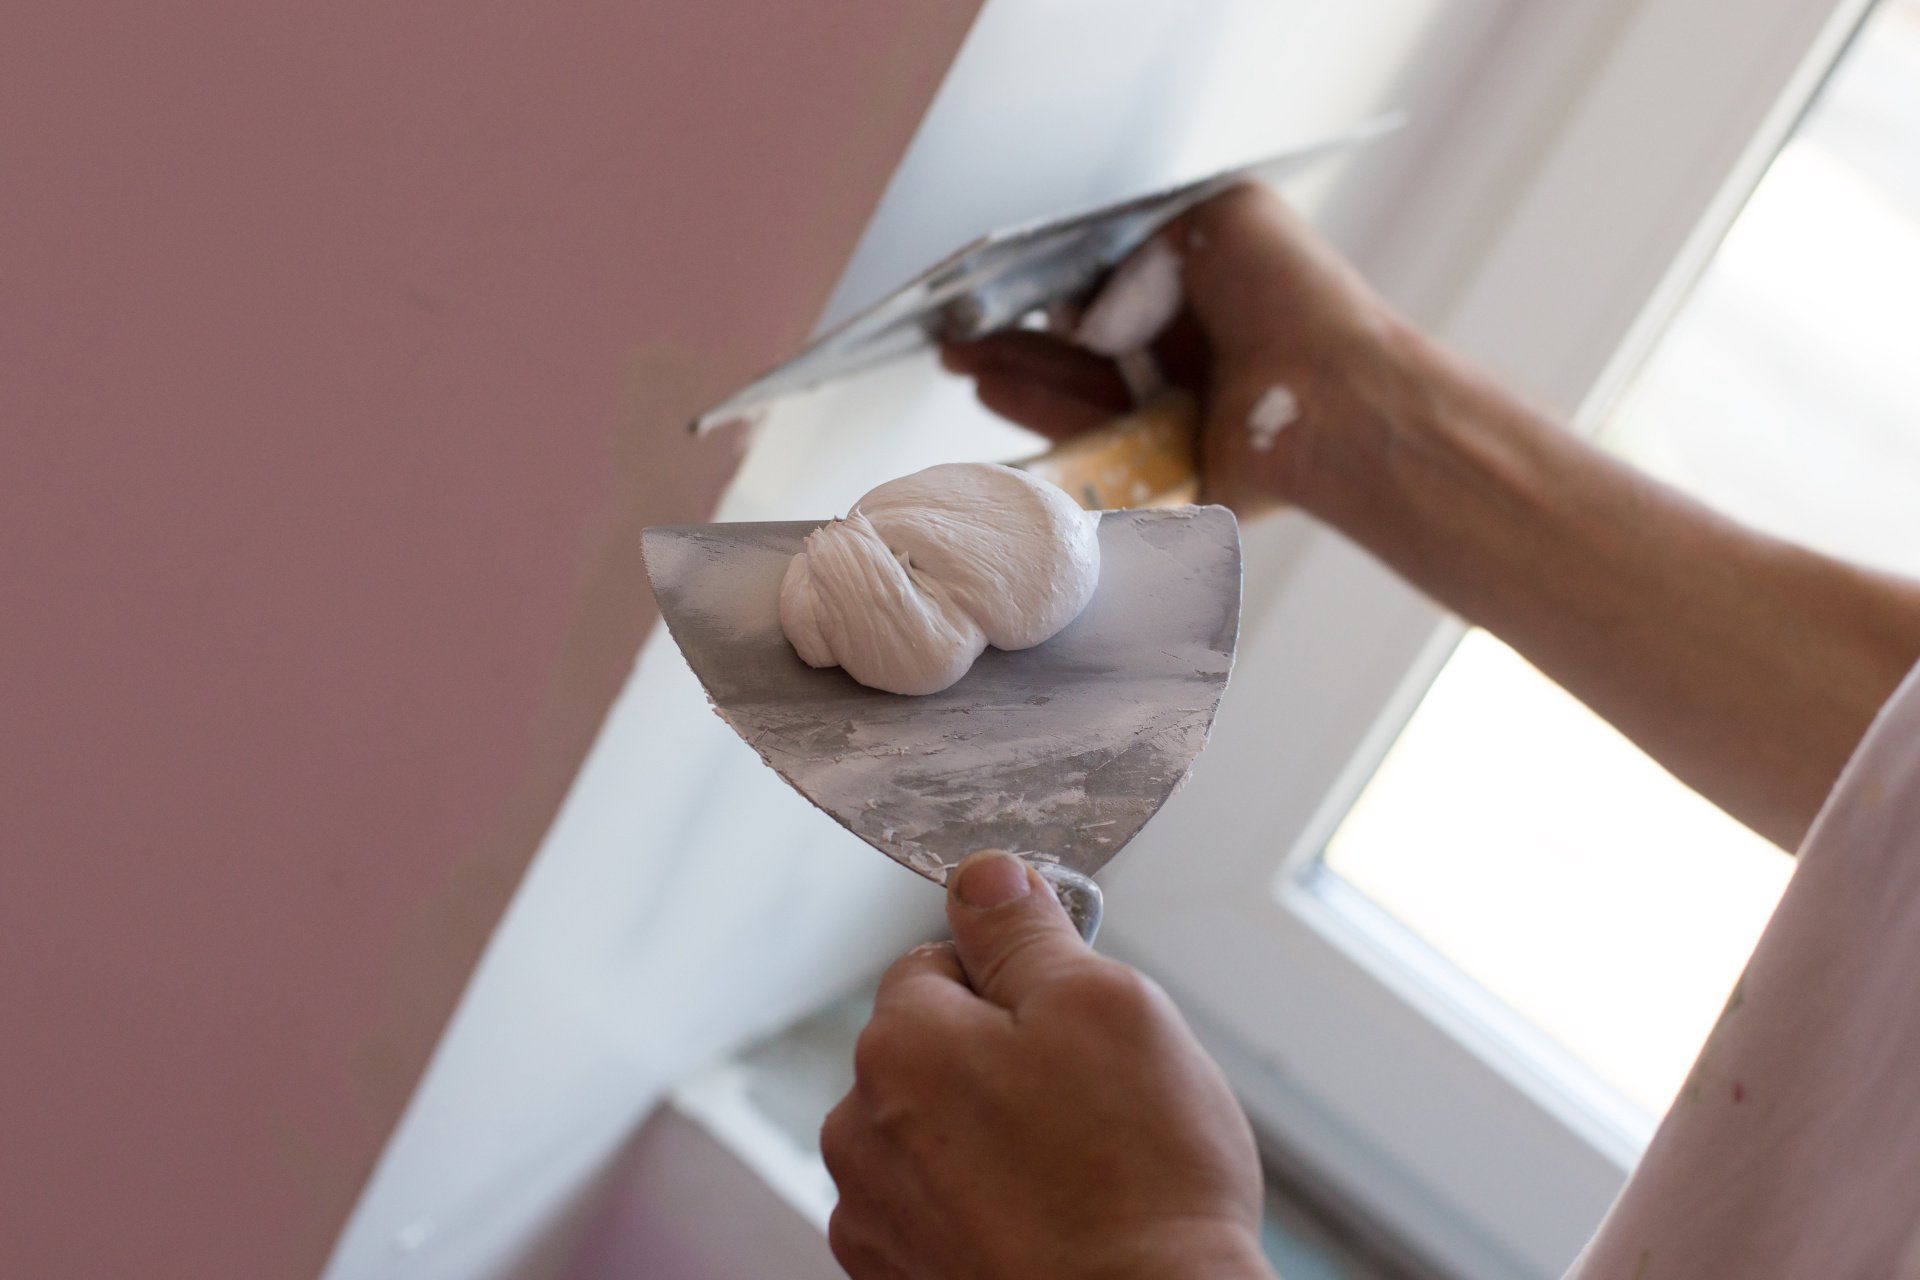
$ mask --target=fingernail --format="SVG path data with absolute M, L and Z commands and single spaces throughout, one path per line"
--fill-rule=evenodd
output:
M 1030 883 L 1026 866 L 1015 855 L 999 850 L 987 850 L 971 855 L 957 867 L 954 891 L 961 903 L 970 909 L 979 910 L 994 908 L 1022 897 L 1030 891 Z

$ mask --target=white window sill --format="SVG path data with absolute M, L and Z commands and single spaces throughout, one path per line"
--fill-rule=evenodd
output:
M 721 1210 L 731 1232 L 737 1232 L 742 1209 L 807 1225 L 821 1241 L 836 1196 L 817 1149 L 817 1132 L 827 1112 L 850 1087 L 853 1043 L 870 1010 L 870 992 L 863 991 L 831 1003 L 791 1027 L 680 1083 L 661 1109 L 675 1125 L 690 1125 L 703 1139 L 756 1177 L 769 1194 Z M 1281 1280 L 1400 1280 L 1419 1274 L 1402 1262 L 1388 1261 L 1389 1248 L 1361 1237 L 1364 1230 L 1335 1225 L 1324 1211 L 1310 1206 L 1279 1175 L 1270 1175 L 1263 1243 Z M 785 1275 L 812 1275 L 784 1258 Z M 693 1241 L 704 1235 L 692 1224 L 679 1224 Z

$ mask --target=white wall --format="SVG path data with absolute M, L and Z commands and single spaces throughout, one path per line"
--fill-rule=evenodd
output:
M 619 1147 L 669 1082 L 749 1036 L 776 1028 L 937 928 L 938 892 L 859 843 L 787 789 L 716 719 L 667 637 L 655 633 L 471 986 L 332 1261 L 331 1280 L 545 1274 L 535 1244 L 557 1213 Z M 857 250 L 823 323 L 836 319 L 987 227 L 1111 197 L 1347 125 L 1398 99 L 1393 84 L 1408 48 L 1430 37 L 1441 9 L 1485 21 L 1492 0 L 1375 0 L 1339 6 L 1255 0 L 992 0 L 978 23 Z M 718 514 L 727 520 L 821 517 L 841 511 L 870 484 L 933 461 L 1023 453 L 1021 434 L 985 421 L 960 390 L 920 365 L 894 368 L 859 385 L 817 394 L 768 421 Z M 1406 142 L 1368 161 L 1390 171 Z

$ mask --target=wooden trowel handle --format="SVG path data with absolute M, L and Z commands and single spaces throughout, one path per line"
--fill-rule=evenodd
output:
M 1127 415 L 1061 443 L 1041 455 L 1011 464 L 1061 487 L 1087 510 L 1180 505 L 1194 501 L 1199 489 L 1197 468 L 1199 417 L 1195 399 L 1185 391 L 1168 391 Z

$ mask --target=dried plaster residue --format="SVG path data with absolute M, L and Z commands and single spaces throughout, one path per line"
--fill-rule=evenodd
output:
M 1256 402 L 1248 415 L 1246 423 L 1250 446 L 1255 450 L 1264 452 L 1271 449 L 1280 432 L 1300 416 L 1300 404 L 1294 393 L 1284 385 L 1276 384 L 1269 387 Z
M 1174 320 L 1183 302 L 1182 265 L 1179 253 L 1162 237 L 1154 237 L 1139 248 L 1118 267 L 1084 315 L 1073 337 L 1077 343 L 1099 354 L 1116 359 L 1145 348 Z

